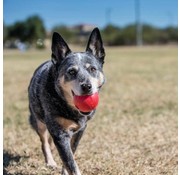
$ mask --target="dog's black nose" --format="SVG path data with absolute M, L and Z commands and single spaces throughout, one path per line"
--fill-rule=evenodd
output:
M 92 88 L 92 85 L 87 83 L 88 84 L 85 83 L 81 85 L 81 86 L 83 93 L 87 93 L 91 92 Z

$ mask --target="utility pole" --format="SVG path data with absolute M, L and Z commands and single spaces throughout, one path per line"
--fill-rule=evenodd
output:
M 111 12 L 112 12 L 111 8 L 107 8 L 106 11 L 106 23 L 108 26 L 111 22 Z
M 173 25 L 173 16 L 171 12 L 170 11 L 167 13 L 168 20 L 168 24 L 171 28 Z
M 136 43 L 138 46 L 142 46 L 143 45 L 142 34 L 142 25 L 140 19 L 141 14 L 140 13 L 140 0 L 135 0 L 135 11 L 136 25 Z

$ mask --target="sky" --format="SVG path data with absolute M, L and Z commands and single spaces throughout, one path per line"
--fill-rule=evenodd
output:
M 135 23 L 136 18 L 135 15 L 135 2 L 139 0 L 136 0 L 63 0 L 65 1 L 59 0 L 3 0 L 3 22 L 7 25 L 11 25 L 17 21 L 21 21 L 25 20 L 30 16 L 35 15 L 39 15 L 43 19 L 45 27 L 50 30 L 57 25 L 67 25 L 71 26 L 79 24 L 91 24 L 101 28 L 105 27 L 109 23 L 111 23 L 118 26 L 123 27 L 129 24 Z M 170 25 L 177 26 L 178 22 L 178 0 L 140 0 L 140 18 L 141 22 L 162 28 Z

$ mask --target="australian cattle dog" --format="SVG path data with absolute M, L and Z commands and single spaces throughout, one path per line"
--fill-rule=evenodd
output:
M 49 166 L 55 167 L 56 163 L 53 158 L 51 151 L 51 147 L 54 143 L 63 163 L 62 174 L 65 175 L 81 175 L 80 171 L 73 155 L 74 154 L 85 129 L 87 124 L 87 121 L 91 119 L 95 112 L 95 110 L 84 112 L 80 110 L 74 105 L 73 98 L 74 94 L 80 96 L 98 93 L 105 81 L 105 78 L 102 70 L 105 56 L 102 39 L 98 28 L 95 28 L 90 35 L 86 50 L 85 52 L 72 52 L 67 44 L 59 34 L 55 32 L 53 33 L 51 50 L 52 50 L 51 60 L 47 61 L 39 66 L 34 73 L 28 89 L 29 95 L 30 123 L 39 136 L 42 144 L 42 149 L 46 163 Z

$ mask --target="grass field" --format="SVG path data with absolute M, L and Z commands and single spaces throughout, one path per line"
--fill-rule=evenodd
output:
M 133 47 L 111 48 L 106 48 L 106 61 L 104 69 L 107 81 L 102 90 L 100 96 L 100 103 L 95 118 L 89 122 L 87 129 L 81 141 L 75 156 L 81 171 L 83 175 L 165 175 L 174 175 L 178 174 L 177 168 L 178 162 L 177 129 L 178 131 L 177 104 L 177 46 L 169 46 L 161 47 L 156 47 L 147 47 L 137 48 Z M 61 162 L 56 151 L 54 153 L 55 159 L 58 163 L 60 169 L 52 170 L 45 166 L 44 159 L 41 151 L 39 138 L 36 134 L 30 127 L 28 123 L 28 108 L 27 89 L 30 79 L 35 68 L 50 57 L 50 51 L 30 51 L 22 53 L 18 51 L 10 51 L 4 50 L 4 140 L 3 144 L 4 150 L 4 175 L 43 175 L 58 174 L 61 167 Z

